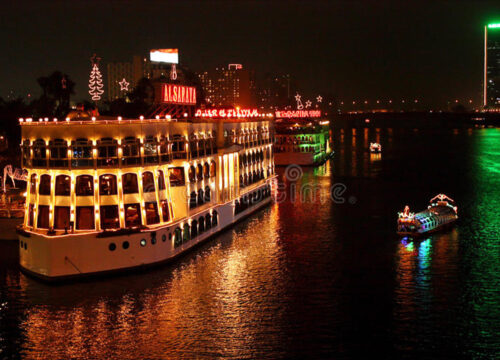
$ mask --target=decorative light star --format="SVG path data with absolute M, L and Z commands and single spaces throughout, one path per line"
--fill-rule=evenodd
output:
M 305 104 L 305 108 L 307 108 L 311 107 L 312 103 L 310 100 L 307 100 Z
M 120 87 L 120 91 L 129 91 L 129 87 L 130 83 L 125 80 L 127 79 L 123 78 L 122 81 L 119 82 Z
M 321 95 L 318 95 L 316 98 L 317 102 L 320 103 L 321 103 L 323 99 Z
M 300 110 L 304 108 L 304 107 L 301 100 L 301 95 L 297 93 L 296 97 L 295 95 L 295 99 L 297 102 L 297 109 Z

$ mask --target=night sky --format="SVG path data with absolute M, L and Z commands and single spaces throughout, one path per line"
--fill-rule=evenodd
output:
M 423 103 L 439 106 L 451 99 L 472 99 L 479 104 L 482 89 L 483 49 L 483 26 L 490 21 L 500 21 L 500 1 L 436 1 L 424 2 L 396 1 L 315 1 L 294 2 L 290 1 L 172 2 L 133 1 L 11 1 L 2 5 L 0 31 L 2 36 L 0 96 L 6 98 L 12 90 L 15 95 L 40 94 L 36 78 L 56 70 L 66 72 L 77 83 L 75 100 L 86 98 L 91 55 L 95 52 L 102 57 L 103 73 L 105 63 L 111 61 L 130 61 L 134 54 L 147 54 L 151 48 L 179 48 L 181 63 L 196 71 L 206 70 L 229 63 L 241 63 L 258 74 L 273 73 L 289 73 L 296 78 L 301 92 L 307 95 L 330 94 L 341 100 L 363 100 L 417 98 Z

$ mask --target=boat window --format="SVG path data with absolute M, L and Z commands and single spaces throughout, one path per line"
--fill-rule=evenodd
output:
M 47 166 L 46 157 L 46 144 L 44 140 L 42 139 L 38 139 L 34 142 L 33 149 L 33 166 L 36 167 L 45 167 Z
M 151 225 L 159 223 L 160 219 L 159 218 L 157 203 L 155 202 L 145 202 L 146 217 L 146 221 L 147 225 Z
M 170 218 L 168 201 L 166 200 L 162 200 L 161 203 L 162 210 L 162 214 L 163 222 L 168 222 Z
M 70 216 L 70 207 L 62 206 L 55 206 L 54 211 L 54 228 L 57 229 L 69 230 Z
M 192 209 L 196 208 L 197 204 L 197 195 L 195 191 L 191 192 L 189 200 L 189 208 Z
M 28 139 L 24 139 L 22 143 L 22 165 L 24 168 L 31 167 L 31 161 L 30 146 L 30 142 Z
M 29 204 L 28 224 L 28 226 L 33 227 L 34 217 L 34 204 Z
M 182 230 L 178 227 L 177 226 L 174 232 L 174 244 L 175 246 L 179 246 L 182 242 Z
M 132 137 L 128 137 L 124 139 L 122 147 L 122 155 L 123 153 L 122 162 L 125 165 L 133 165 L 140 164 L 140 153 L 139 149 L 140 147 L 140 143 L 139 139 Z
M 138 185 L 137 174 L 133 173 L 127 173 L 122 175 L 123 193 L 126 194 L 131 194 L 138 193 Z
M 211 191 L 209 186 L 207 186 L 205 187 L 204 196 L 204 202 L 207 203 L 211 201 Z
M 55 194 L 57 196 L 69 196 L 70 194 L 71 187 L 70 182 L 71 178 L 67 175 L 58 175 L 57 177 L 56 175 Z
M 215 161 L 212 160 L 210 166 L 210 177 L 215 177 L 216 175 L 216 165 Z
M 198 236 L 198 222 L 195 220 L 193 220 L 191 224 L 191 238 L 194 238 Z
M 198 180 L 200 181 L 203 180 L 203 166 L 200 164 L 198 164 L 196 170 L 197 181 Z
M 186 242 L 190 240 L 191 239 L 190 228 L 189 224 L 184 224 L 183 231 L 183 242 Z
M 207 179 L 210 177 L 210 167 L 208 163 L 205 163 L 203 166 L 203 176 L 206 180 Z
M 198 220 L 198 225 L 199 223 L 198 229 L 198 233 L 200 234 L 204 232 L 205 230 L 205 219 L 202 215 Z
M 205 141 L 205 153 L 207 156 L 212 154 L 212 148 L 213 142 L 214 140 L 212 139 L 210 133 L 209 135 L 209 139 L 208 137 Z
M 116 166 L 118 163 L 118 158 L 117 151 L 118 145 L 117 140 L 110 138 L 104 138 L 99 140 L 97 145 L 98 153 L 97 165 L 101 167 L 112 166 Z
M 189 146 L 190 150 L 191 158 L 195 158 L 198 157 L 198 142 L 197 137 L 193 134 L 191 134 L 190 139 Z
M 120 228 L 119 215 L 118 205 L 108 205 L 106 206 L 100 206 L 100 216 L 101 228 L 105 230 L 111 229 L 115 229 Z
M 32 174 L 30 178 L 30 194 L 35 194 L 36 192 L 36 188 L 37 174 Z
M 71 161 L 72 167 L 89 167 L 93 165 L 92 150 L 92 143 L 86 139 L 78 139 L 72 142 L 72 159 Z
M 49 227 L 49 206 L 45 205 L 39 205 L 38 207 L 37 228 L 44 229 L 48 229 Z
M 212 227 L 216 227 L 218 223 L 218 214 L 215 210 L 212 215 Z
M 203 189 L 199 189 L 198 192 L 197 201 L 197 205 L 200 206 L 204 204 L 204 193 Z
M 198 156 L 201 157 L 205 156 L 205 140 L 203 138 L 198 141 Z
M 66 141 L 61 139 L 56 139 L 49 142 L 50 158 L 49 163 L 50 167 L 68 167 L 68 146 Z
M 89 175 L 81 175 L 76 177 L 76 182 L 75 191 L 77 196 L 91 196 L 94 194 L 93 183 L 93 177 Z
M 156 137 L 150 135 L 146 137 L 144 144 L 144 162 L 147 164 L 154 164 L 158 163 L 158 143 Z
M 210 229 L 211 227 L 211 216 L 208 212 L 205 217 L 205 226 L 206 230 Z
M 196 171 L 194 166 L 190 166 L 188 172 L 188 178 L 190 182 L 196 182 Z
M 158 188 L 161 192 L 161 190 L 165 190 L 166 186 L 165 185 L 164 172 L 162 170 L 158 170 L 157 174 L 158 178 Z
M 186 159 L 186 142 L 183 136 L 178 134 L 174 134 L 172 138 L 172 154 L 174 159 Z
M 170 186 L 174 187 L 175 186 L 183 186 L 185 185 L 185 181 L 184 168 L 182 167 L 177 167 L 175 168 L 169 168 L 169 176 Z
M 141 218 L 140 207 L 141 206 L 137 203 L 133 204 L 125 204 L 124 209 L 125 207 L 125 226 L 128 227 L 133 227 L 140 226 L 142 223 Z
M 104 174 L 99 177 L 99 194 L 104 196 L 109 195 L 116 195 L 117 193 L 117 179 L 115 175 L 111 174 Z
M 93 230 L 94 228 L 94 207 L 92 206 L 77 206 L 76 209 L 76 229 L 81 230 Z
M 168 162 L 171 160 L 170 153 L 170 143 L 167 137 L 163 136 L 162 136 L 160 140 L 160 153 L 161 161 L 164 162 Z
M 142 174 L 143 188 L 143 192 L 146 193 L 155 192 L 155 188 L 154 177 L 152 172 L 147 171 Z
M 40 179 L 39 190 L 39 195 L 50 195 L 51 187 L 51 179 L 50 175 L 44 174 L 45 175 L 41 175 Z

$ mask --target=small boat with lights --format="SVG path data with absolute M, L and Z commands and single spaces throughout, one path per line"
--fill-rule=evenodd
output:
M 381 144 L 377 143 L 370 143 L 370 147 L 369 148 L 371 153 L 380 153 L 382 152 L 382 148 Z
M 446 227 L 450 226 L 458 219 L 457 212 L 457 207 L 452 199 L 442 193 L 430 200 L 430 204 L 426 210 L 416 213 L 410 212 L 410 208 L 406 206 L 403 212 L 398 213 L 398 226 L 397 231 L 398 235 L 416 237 L 441 230 Z

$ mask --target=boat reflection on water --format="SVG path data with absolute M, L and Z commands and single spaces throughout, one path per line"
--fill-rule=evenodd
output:
M 20 327 L 23 333 L 23 353 L 28 357 L 51 354 L 52 358 L 80 358 L 84 353 L 86 358 L 195 358 L 201 353 L 208 354 L 209 359 L 217 354 L 238 358 L 260 358 L 272 344 L 278 358 L 280 349 L 276 344 L 286 344 L 283 320 L 280 315 L 287 298 L 286 289 L 286 274 L 281 262 L 283 256 L 278 234 L 279 212 L 267 209 L 248 220 L 236 226 L 234 230 L 222 233 L 219 242 L 207 243 L 175 264 L 141 274 L 130 275 L 85 283 L 50 286 L 21 275 L 17 285 L 23 301 L 29 304 L 23 312 Z M 260 350 L 248 348 L 251 343 L 268 344 Z M 268 327 L 267 339 L 261 339 L 262 329 Z
M 428 328 L 432 324 L 438 328 L 442 324 L 446 324 L 445 320 L 450 313 L 446 306 L 454 295 L 455 284 L 454 280 L 457 275 L 456 261 L 458 250 L 458 231 L 454 230 L 448 233 L 419 238 L 403 237 L 398 244 L 396 263 L 396 273 L 395 306 L 393 312 L 395 323 L 395 332 L 398 338 L 395 342 L 399 350 L 408 349 L 415 351 L 419 349 L 422 343 L 426 341 L 423 329 Z

